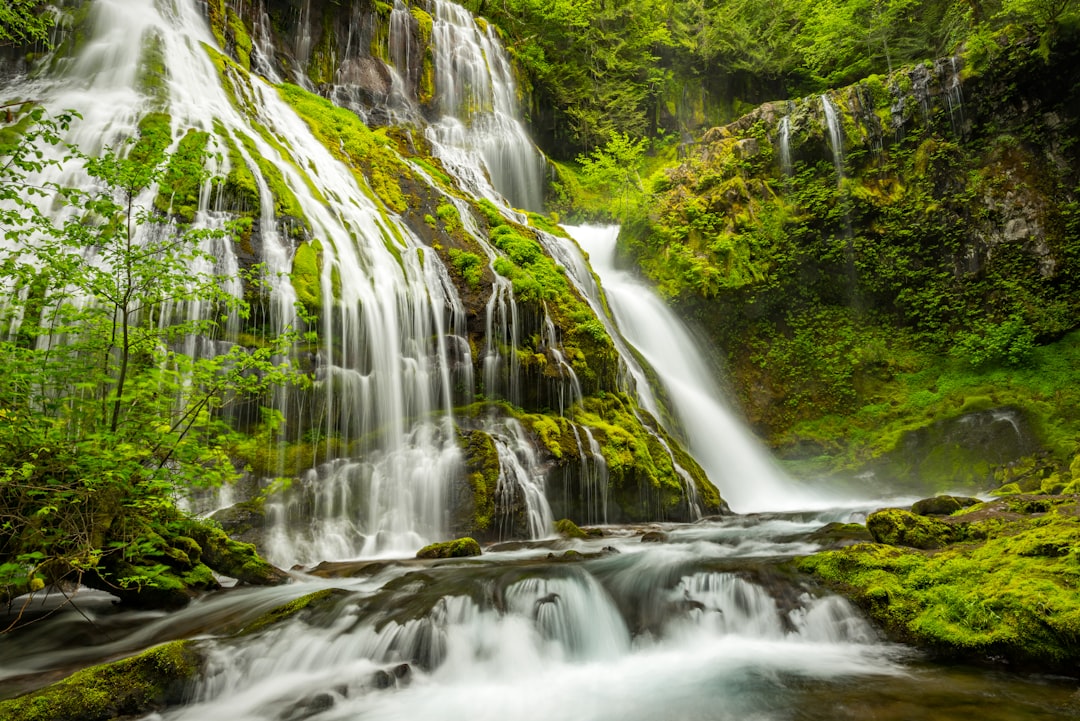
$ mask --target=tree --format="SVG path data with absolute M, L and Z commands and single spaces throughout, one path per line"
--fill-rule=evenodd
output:
M 210 336 L 229 314 L 247 315 L 247 304 L 223 291 L 220 276 L 192 269 L 213 259 L 199 246 L 224 232 L 185 228 L 140 203 L 166 171 L 202 177 L 204 157 L 166 153 L 166 139 L 147 134 L 132 146 L 90 158 L 63 144 L 60 134 L 76 116 L 67 113 L 52 120 L 35 108 L 22 119 L 23 135 L 0 150 L 0 285 L 7 295 L 0 309 L 0 327 L 13 330 L 0 340 L 0 556 L 0 585 L 9 596 L 50 583 L 79 581 L 134 598 L 140 595 L 173 604 L 192 588 L 214 587 L 213 575 L 199 559 L 208 557 L 207 539 L 222 539 L 177 510 L 175 498 L 190 488 L 229 481 L 237 474 L 227 452 L 238 437 L 220 411 L 237 398 L 260 398 L 270 387 L 296 379 L 288 363 L 279 361 L 292 339 L 288 335 L 256 349 L 234 345 L 225 355 L 200 356 L 180 351 L 182 340 Z M 86 189 L 58 185 L 42 171 L 70 162 L 80 163 L 91 180 Z M 64 207 L 60 222 L 41 210 L 36 201 L 55 198 Z M 215 309 L 211 315 L 187 313 L 193 304 Z
M 5 0 L 0 6 L 0 45 L 21 45 L 37 42 L 48 42 L 48 33 L 52 26 L 52 13 L 43 12 L 43 3 L 38 0 Z
M 619 198 L 619 212 L 624 222 L 629 208 L 629 197 L 635 191 L 641 191 L 641 182 L 639 173 L 646 144 L 643 139 L 632 140 L 628 134 L 615 132 L 610 138 L 603 148 L 596 148 L 588 156 L 579 155 L 577 160 L 581 168 L 582 183 L 590 190 Z

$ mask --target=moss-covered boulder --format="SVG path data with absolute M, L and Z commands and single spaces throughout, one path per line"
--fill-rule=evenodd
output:
M 589 534 L 576 525 L 573 521 L 564 518 L 555 522 L 554 529 L 557 534 L 565 538 L 576 539 L 585 539 L 589 538 Z
M 950 658 L 1009 663 L 1011 667 L 1076 674 L 1080 658 L 1080 593 L 1076 592 L 1080 557 L 1080 506 L 1076 497 L 1062 496 L 1001 500 L 976 506 L 950 519 L 960 540 L 930 551 L 879 544 L 861 544 L 800 559 L 796 565 L 853 599 L 895 639 L 913 643 Z
M 424 559 L 439 559 L 468 557 L 481 555 L 481 549 L 477 541 L 469 537 L 465 537 L 450 541 L 430 544 L 417 552 L 416 557 Z
M 912 513 L 923 516 L 942 515 L 946 516 L 968 507 L 975 505 L 981 502 L 977 498 L 947 495 L 939 495 L 931 498 L 922 499 L 913 504 L 911 509 Z
M 118 718 L 139 717 L 182 702 L 187 684 L 199 674 L 203 666 L 203 659 L 193 641 L 176 641 L 152 648 L 136 656 L 82 670 L 59 682 L 20 697 L 0 702 L 0 718 L 23 721 L 107 721 Z
M 254 585 L 278 585 L 289 581 L 288 575 L 259 556 L 254 545 L 233 540 L 222 529 L 203 523 L 192 523 L 189 527 L 190 536 L 201 546 L 203 562 L 217 573 L 234 578 L 243 583 Z
M 489 540 L 496 538 L 496 494 L 500 472 L 498 453 L 492 437 L 486 432 L 479 430 L 460 431 L 458 438 L 463 455 L 465 474 L 453 489 L 450 511 L 452 533 Z
M 912 513 L 901 509 L 884 509 L 871 514 L 867 519 L 866 527 L 877 542 L 890 545 L 924 549 L 940 548 L 955 539 L 955 533 L 953 527 L 934 519 Z

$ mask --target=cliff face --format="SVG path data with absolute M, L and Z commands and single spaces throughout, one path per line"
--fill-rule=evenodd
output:
M 992 44 L 817 96 L 763 105 L 731 125 L 710 130 L 679 167 L 653 179 L 656 202 L 624 230 L 623 249 L 664 292 L 696 318 L 726 357 L 733 383 L 752 424 L 783 454 L 792 458 L 818 457 L 817 470 L 860 467 L 866 460 L 894 448 L 905 431 L 960 414 L 974 397 L 979 407 L 1018 400 L 1024 408 L 1038 403 L 1045 390 L 1015 389 L 1043 360 L 1044 345 L 1069 334 L 1079 325 L 1080 155 L 1074 140 L 1080 127 L 1080 88 L 1072 71 L 1080 57 L 1074 38 L 1061 37 L 1041 51 L 1034 39 L 1001 36 Z M 1064 440 L 1072 421 L 1046 423 L 1046 408 L 1037 413 L 1045 447 L 1065 459 L 1075 452 Z M 1067 342 L 1058 355 L 1072 353 Z M 939 387 L 947 375 L 953 386 Z
M 230 514 L 255 541 L 275 537 L 272 554 L 282 562 L 361 553 L 468 533 L 482 539 L 549 534 L 551 507 L 579 523 L 691 518 L 723 508 L 716 489 L 657 421 L 639 407 L 598 298 L 589 297 L 574 272 L 553 259 L 556 252 L 578 253 L 569 239 L 544 216 L 527 211 L 541 181 L 541 159 L 517 118 L 512 71 L 491 27 L 452 3 L 227 2 L 211 0 L 164 6 L 150 1 L 125 8 L 108 3 L 75 3 L 54 55 L 30 60 L 37 79 L 17 74 L 3 85 L 9 97 L 27 97 L 29 83 L 62 109 L 84 98 L 72 89 L 86 87 L 119 99 L 79 128 L 97 144 L 121 146 L 134 137 L 155 138 L 161 152 L 185 152 L 201 158 L 212 182 L 176 177 L 151 203 L 164 224 L 229 227 L 236 240 L 219 249 L 228 284 L 251 305 L 251 316 L 231 318 L 209 349 L 239 345 L 257 349 L 277 334 L 298 333 L 294 359 L 307 382 L 244 403 L 227 418 L 248 436 L 229 452 L 233 463 L 249 470 L 243 489 L 250 500 Z M 80 62 L 86 53 L 104 52 L 115 74 L 100 74 L 96 63 Z M 122 49 L 110 44 L 119 33 L 132 43 Z

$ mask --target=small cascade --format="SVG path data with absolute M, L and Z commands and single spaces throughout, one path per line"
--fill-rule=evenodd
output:
M 791 176 L 793 171 L 790 140 L 791 129 L 790 124 L 790 116 L 786 116 L 781 119 L 778 130 L 778 134 L 780 146 L 780 153 L 781 169 L 785 176 Z
M 590 555 L 611 542 L 623 549 L 574 564 L 548 558 L 546 549 L 530 556 L 490 554 L 464 562 L 412 568 L 393 567 L 366 579 L 335 579 L 336 596 L 318 602 L 316 616 L 299 615 L 253 635 L 204 641 L 209 657 L 202 679 L 190 689 L 188 700 L 161 713 L 163 721 L 222 721 L 239 718 L 407 718 L 474 719 L 479 708 L 529 721 L 579 714 L 600 721 L 641 721 L 658 718 L 708 718 L 724 721 L 752 717 L 768 697 L 769 718 L 785 718 L 804 701 L 800 688 L 905 675 L 900 649 L 881 643 L 851 605 L 835 596 L 814 597 L 773 578 L 767 586 L 757 580 L 755 563 L 738 573 L 715 570 L 699 549 L 685 544 L 643 544 L 609 539 L 582 542 Z M 199 609 L 198 616 L 244 623 L 282 602 L 285 589 L 259 589 L 247 612 L 227 595 Z M 177 626 L 193 625 L 195 611 L 176 614 Z M 300 583 L 293 595 L 327 586 Z M 724 709 L 722 714 L 703 714 L 706 709 Z
M 352 19 L 348 26 L 348 38 L 339 65 L 336 83 L 330 93 L 335 103 L 353 110 L 370 125 L 417 125 L 423 122 L 417 98 L 420 79 L 423 49 L 419 47 L 415 33 L 416 22 L 406 3 L 396 0 L 391 9 L 386 37 L 385 53 L 390 63 L 379 63 L 369 56 L 372 32 L 370 11 L 362 2 L 352 6 Z M 378 76 L 379 72 L 372 69 L 377 65 L 386 75 L 389 83 L 370 80 L 372 75 Z
M 952 129 L 956 137 L 961 138 L 965 136 L 966 121 L 964 111 L 963 93 L 960 70 L 960 58 L 952 56 L 945 61 L 938 61 L 938 73 L 943 86 Z
M 490 399 L 504 399 L 516 405 L 519 401 L 520 377 L 520 363 L 517 352 L 519 344 L 518 308 L 513 295 L 512 281 L 496 273 L 485 315 L 485 347 L 481 357 L 483 388 L 486 397 Z
M 714 377 L 714 373 L 693 338 L 674 313 L 651 289 L 629 274 L 615 268 L 615 243 L 618 233 L 618 226 L 604 227 L 579 226 L 566 228 L 590 256 L 592 266 L 600 277 L 619 332 L 640 354 L 656 373 L 667 399 L 669 409 L 678 427 L 670 430 L 685 437 L 689 450 L 734 509 L 740 512 L 769 509 L 818 506 L 822 501 L 797 490 L 727 405 Z M 658 419 L 664 418 L 664 414 L 653 412 Z
M 543 324 L 542 347 L 555 361 L 558 376 L 551 382 L 555 387 L 553 395 L 556 401 L 556 408 L 559 415 L 565 415 L 573 406 L 581 403 L 583 397 L 580 382 L 572 367 L 562 352 L 555 326 L 545 304 L 543 314 Z
M 496 506 L 499 517 L 497 522 L 500 539 L 508 539 L 525 535 L 533 539 L 545 538 L 551 534 L 555 520 L 546 496 L 546 470 L 542 465 L 536 450 L 520 423 L 515 418 L 498 419 L 488 419 L 482 429 L 490 435 L 498 452 L 500 471 L 496 495 Z
M 527 578 L 509 587 L 506 592 L 506 604 L 509 613 L 532 619 L 541 637 L 550 642 L 569 660 L 597 660 L 616 659 L 630 650 L 630 634 L 625 623 L 602 586 L 589 573 L 575 573 L 569 577 Z
M 585 445 L 578 439 L 579 447 L 587 446 L 588 452 L 581 452 L 582 474 L 582 490 L 584 497 L 583 507 L 585 514 L 585 522 L 591 524 L 608 524 L 608 515 L 607 511 L 609 478 L 607 462 L 595 437 L 588 427 L 582 426 L 581 431 L 585 436 Z M 691 483 L 690 487 L 696 492 L 696 488 Z
M 543 158 L 533 144 L 520 120 L 514 81 L 509 59 L 490 26 L 481 27 L 467 10 L 447 0 L 433 0 L 432 48 L 434 53 L 435 89 L 440 120 L 429 128 L 428 136 L 443 163 L 477 195 L 502 205 L 504 197 L 513 207 L 542 211 L 542 182 Z
M 830 146 L 837 175 L 838 183 L 844 178 L 843 164 L 844 160 L 843 151 L 843 135 L 835 107 L 827 94 L 823 94 L 820 96 L 829 135 Z
M 275 60 L 276 50 L 274 46 L 269 14 L 266 9 L 264 0 L 258 0 L 254 13 L 254 25 L 252 35 L 252 51 L 251 56 L 252 70 L 267 80 L 270 84 L 279 84 L 282 80 L 276 69 L 277 65 Z
M 298 59 L 301 66 L 302 71 L 294 74 L 298 82 L 306 88 L 310 88 L 311 84 L 306 71 L 306 66 L 314 40 L 312 33 L 313 29 L 311 19 L 311 0 L 301 0 L 297 24 L 298 30 L 294 50 L 294 57 Z

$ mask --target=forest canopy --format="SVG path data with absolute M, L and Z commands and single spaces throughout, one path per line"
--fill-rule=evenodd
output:
M 493 20 L 507 36 L 507 45 L 532 87 L 532 123 L 548 153 L 567 159 L 603 144 L 616 132 L 642 138 L 679 130 L 678 106 L 697 96 L 711 99 L 715 112 L 700 121 L 718 125 L 744 113 L 751 105 L 783 97 L 795 97 L 852 83 L 873 73 L 886 73 L 903 64 L 952 54 L 965 43 L 984 41 L 991 33 L 1012 22 L 1047 35 L 1060 24 L 1078 21 L 1077 0 L 728 0 L 501 0 L 466 0 L 468 8 Z

